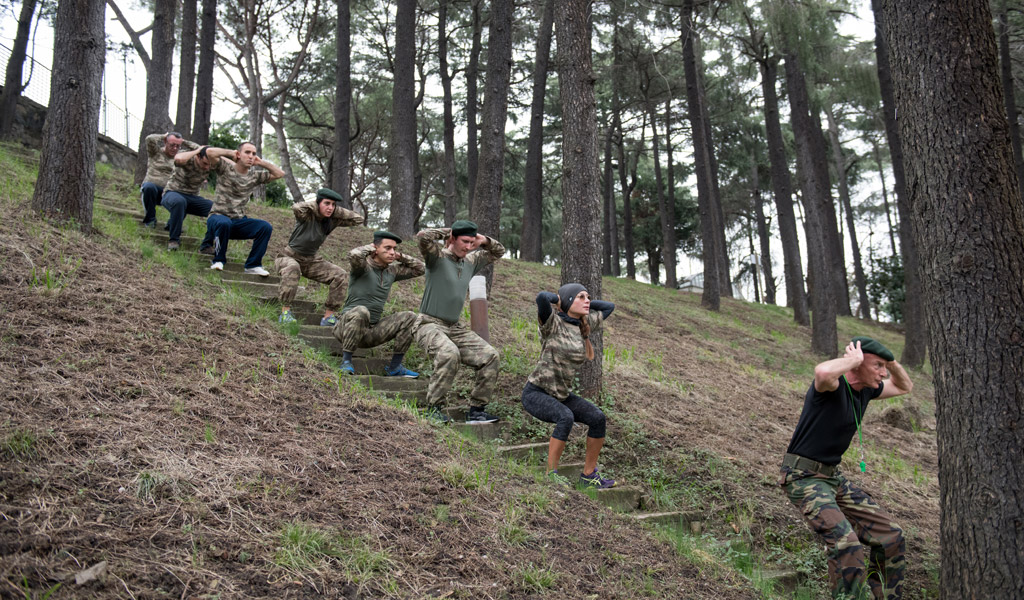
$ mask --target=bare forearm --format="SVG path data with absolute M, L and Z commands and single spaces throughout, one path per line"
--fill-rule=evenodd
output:
M 890 383 L 904 393 L 912 392 L 913 384 L 904 368 L 896 360 L 888 362 L 886 366 L 891 376 Z
M 285 173 L 281 168 L 261 158 L 256 161 L 255 164 L 264 168 L 270 173 L 269 181 L 275 180 L 284 177 Z

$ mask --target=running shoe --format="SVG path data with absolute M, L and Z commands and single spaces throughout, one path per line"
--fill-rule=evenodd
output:
M 335 326 L 338 320 L 336 315 L 332 315 L 329 317 L 323 317 L 320 322 L 320 326 L 327 326 L 331 327 Z
M 483 424 L 496 422 L 500 420 L 499 418 L 486 412 L 483 407 L 470 407 L 466 422 L 472 424 Z
M 292 323 L 298 320 L 291 314 L 289 310 L 283 310 L 279 318 L 279 323 Z
M 616 486 L 615 480 L 602 478 L 596 469 L 590 475 L 580 474 L 580 483 L 583 487 L 598 489 L 608 489 Z
M 211 264 L 210 269 L 212 270 L 223 271 L 224 267 L 224 263 L 217 261 L 216 261 Z
M 180 247 L 180 245 L 179 241 L 169 241 L 167 248 L 168 251 L 178 251 Z
M 350 361 L 344 361 L 340 367 L 340 371 L 348 375 L 355 375 L 355 371 L 353 363 Z
M 243 273 L 258 275 L 262 277 L 266 277 L 270 275 L 269 271 L 261 266 L 257 266 L 259 267 L 246 268 Z
M 200 247 L 199 252 L 200 254 L 212 256 L 215 255 L 215 250 L 213 245 L 207 245 Z
M 385 368 L 384 375 L 390 377 L 418 378 L 419 374 L 410 370 L 401 365 L 393 369 L 389 366 Z

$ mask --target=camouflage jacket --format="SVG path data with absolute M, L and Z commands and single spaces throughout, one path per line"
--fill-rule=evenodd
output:
M 271 173 L 267 169 L 252 167 L 244 174 L 237 172 L 235 161 L 221 157 L 214 169 L 218 174 L 213 207 L 209 212 L 226 216 L 232 219 L 237 219 L 245 217 L 245 207 L 248 203 L 254 188 L 269 181 L 271 177 Z
M 542 348 L 540 359 L 533 373 L 529 376 L 528 381 L 557 399 L 564 401 L 569 395 L 571 386 L 578 368 L 586 359 L 586 351 L 578 320 L 553 310 L 552 304 L 558 301 L 557 294 L 542 291 L 537 298 Z M 614 309 L 614 303 L 592 300 L 590 312 L 587 316 L 591 332 L 595 332 Z
M 184 165 L 179 165 L 175 164 L 173 171 L 164 189 L 164 193 L 174 191 L 188 195 L 198 195 L 202 187 L 204 187 L 207 181 L 209 170 L 202 169 L 198 164 L 197 157 L 193 157 Z
M 147 136 L 145 141 L 148 158 L 146 176 L 142 183 L 151 183 L 160 187 L 165 187 L 174 169 L 174 157 L 168 155 L 164 152 L 165 134 L 152 134 Z M 190 151 L 199 148 L 197 144 L 184 139 L 181 146 L 181 151 Z

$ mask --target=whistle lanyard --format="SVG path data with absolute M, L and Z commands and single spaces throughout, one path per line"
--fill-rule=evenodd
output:
M 841 376 L 848 389 L 858 434 L 860 453 L 860 461 L 859 466 L 862 473 L 866 472 L 865 451 L 864 452 L 863 438 L 861 424 L 861 420 L 858 416 L 857 411 L 856 398 L 851 386 L 845 376 Z

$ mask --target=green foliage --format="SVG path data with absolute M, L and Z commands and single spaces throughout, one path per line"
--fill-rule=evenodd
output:
M 870 267 L 867 276 L 868 295 L 871 301 L 877 305 L 882 312 L 890 317 L 896 323 L 902 322 L 905 297 L 904 274 L 901 257 L 898 253 L 893 255 L 873 258 L 869 261 Z
M 381 586 L 391 588 L 393 584 L 388 575 L 392 568 L 392 560 L 386 551 L 373 549 L 367 541 L 361 538 L 328 533 L 305 523 L 289 523 L 284 526 L 279 534 L 277 550 L 274 559 L 274 563 L 292 572 L 314 571 L 325 565 L 332 565 L 343 570 L 347 578 L 357 585 L 364 586 L 378 576 L 382 577 Z
M 37 455 L 37 445 L 38 439 L 35 433 L 30 430 L 21 428 L 17 428 L 6 433 L 0 443 L 0 449 L 2 449 L 4 454 L 16 458 L 29 458 Z

